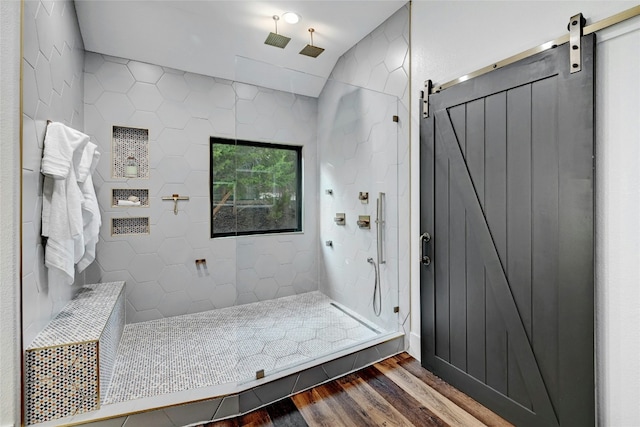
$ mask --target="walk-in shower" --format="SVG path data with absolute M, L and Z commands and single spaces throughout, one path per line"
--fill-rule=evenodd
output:
M 184 286 L 188 295 L 208 296 L 208 289 L 230 288 L 235 303 L 213 309 L 127 324 L 114 367 L 113 381 L 102 402 L 108 405 L 194 389 L 205 390 L 231 383 L 243 387 L 261 378 L 269 379 L 331 358 L 331 354 L 340 354 L 368 346 L 367 342 L 382 342 L 398 330 L 397 299 L 397 248 L 383 240 L 383 234 L 397 232 L 397 212 L 384 209 L 385 194 L 397 198 L 396 123 L 391 120 L 397 109 L 397 97 L 330 80 L 318 99 L 278 92 L 240 83 L 232 83 L 235 95 L 235 139 L 237 144 L 268 139 L 270 128 L 247 126 L 248 116 L 256 111 L 256 100 L 269 100 L 270 109 L 258 111 L 258 121 L 263 114 L 274 127 L 288 127 L 276 142 L 281 146 L 299 147 L 304 172 L 300 182 L 301 231 L 216 237 L 205 243 L 207 247 L 190 249 L 193 257 L 207 262 L 193 270 L 194 279 Z M 230 212 L 237 212 L 234 221 L 240 221 L 250 210 L 252 221 L 259 217 L 257 210 L 277 203 L 260 195 L 263 190 L 254 179 L 243 149 L 235 151 L 231 176 L 212 178 L 212 183 L 236 182 L 233 195 L 224 202 Z M 166 232 L 162 220 L 178 225 L 181 215 L 194 215 L 189 203 L 203 196 L 198 190 L 180 185 L 171 188 L 191 196 L 176 215 L 163 213 L 157 227 Z M 375 205 L 359 198 L 354 188 L 366 188 L 378 196 Z M 356 225 L 359 214 L 375 216 L 376 230 Z M 185 225 L 188 234 L 208 231 L 190 222 Z M 372 275 L 360 264 L 369 258 L 377 271 Z M 269 194 L 276 194 L 284 191 L 269 178 Z M 258 176 L 263 182 L 271 172 L 263 163 Z M 334 221 L 335 211 L 344 212 L 342 226 Z M 361 295 L 373 292 L 373 300 L 363 305 Z M 212 171 L 224 159 L 214 157 L 211 164 Z M 146 286 L 133 278 L 130 288 Z M 138 303 L 134 293 L 129 299 L 135 309 Z M 250 181 L 255 198 L 244 188 Z M 175 261 L 165 254 L 168 269 Z M 113 280 L 113 275 L 105 270 L 103 277 Z M 166 298 L 176 294 L 162 288 Z M 322 192 L 320 188 L 332 188 L 331 192 Z M 135 244 L 135 238 L 128 237 L 129 244 Z M 250 162 L 260 162 L 255 154 Z M 167 351 L 153 351 L 159 346 Z M 214 216 L 221 210 L 211 209 Z
M 97 167 L 95 185 L 103 220 L 95 262 L 72 288 L 60 288 L 46 280 L 46 272 L 38 261 L 43 254 L 34 231 L 38 218 L 25 218 L 23 299 L 24 339 L 26 348 L 47 323 L 46 314 L 57 312 L 84 283 L 126 282 L 123 298 L 126 321 L 115 357 L 109 387 L 98 391 L 99 410 L 73 415 L 74 424 L 180 404 L 213 402 L 205 417 L 222 418 L 252 409 L 275 397 L 273 389 L 292 393 L 402 349 L 399 328 L 399 293 L 398 207 L 400 203 L 398 137 L 399 94 L 395 77 L 385 76 L 393 90 L 380 83 L 381 75 L 354 78 L 362 67 L 354 66 L 355 48 L 338 61 L 335 72 L 317 98 L 166 68 L 157 65 L 90 52 L 77 52 L 84 90 L 66 111 L 82 110 L 84 122 L 72 122 L 51 109 L 42 118 L 37 111 L 26 111 L 25 125 L 36 128 L 47 119 L 68 122 L 88 134 L 104 154 Z M 290 169 L 269 169 L 250 153 L 229 158 L 230 180 L 213 180 L 212 136 L 232 142 L 230 146 L 293 147 L 300 157 L 299 193 L 285 192 L 280 180 Z M 218 205 L 223 204 L 231 218 L 268 218 L 271 224 L 278 224 L 287 208 L 299 207 L 300 229 L 286 232 L 260 232 L 210 237 L 215 207 L 211 206 L 219 187 Z M 407 43 L 400 32 L 408 15 L 405 10 L 364 41 L 358 52 L 358 58 L 405 58 Z M 149 157 L 135 160 L 149 169 L 145 176 L 114 176 L 114 131 L 135 136 L 132 146 L 144 139 Z M 37 165 L 31 163 L 25 171 L 25 201 L 36 213 L 38 204 Z M 37 159 L 43 143 L 28 132 L 24 140 L 25 160 Z M 250 67 L 269 68 L 238 56 L 236 65 L 238 81 Z M 376 229 L 357 226 L 360 216 L 375 219 Z M 387 26 L 399 44 L 378 39 Z M 27 75 L 25 94 L 36 93 L 36 82 Z M 360 196 L 361 192 L 379 195 L 375 204 Z M 119 204 L 134 194 L 141 204 Z M 337 213 L 344 213 L 342 226 L 333 221 Z M 57 424 L 55 412 L 45 426 Z M 366 260 L 376 260 L 374 273 Z M 264 387 L 272 381 L 281 381 L 271 389 Z M 375 304 L 369 297 L 374 283 Z M 393 70 L 404 71 L 402 61 Z M 289 72 L 293 88 L 297 77 Z M 389 53 L 400 45 L 405 51 Z

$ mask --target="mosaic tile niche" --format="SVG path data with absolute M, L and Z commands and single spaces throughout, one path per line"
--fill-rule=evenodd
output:
M 30 425 L 94 410 L 99 409 L 101 397 L 109 387 L 118 345 L 124 328 L 125 319 L 124 300 L 124 282 L 84 285 L 79 292 L 33 341 L 26 350 L 25 364 L 26 374 L 25 400 L 26 404 L 26 424 Z
M 112 178 L 149 178 L 149 130 L 140 128 L 113 126 L 112 141 Z M 127 173 L 127 160 L 132 157 L 135 159 L 135 163 L 137 171 L 134 177 Z
M 149 189 L 133 189 L 113 188 L 112 191 L 112 207 L 150 207 L 149 196 Z M 129 196 L 134 196 L 138 198 L 138 205 L 131 205 L 127 204 L 123 205 L 121 201 L 129 201 Z
M 125 235 L 141 235 L 150 234 L 149 217 L 127 217 L 125 218 L 112 218 L 112 236 Z

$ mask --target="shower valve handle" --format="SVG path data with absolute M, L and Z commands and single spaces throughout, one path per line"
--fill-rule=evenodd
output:
M 431 262 L 431 259 L 424 253 L 426 252 L 425 247 L 425 243 L 427 243 L 431 240 L 431 236 L 428 232 L 424 232 L 420 237 L 421 249 L 422 252 L 420 262 L 425 266 L 429 266 Z

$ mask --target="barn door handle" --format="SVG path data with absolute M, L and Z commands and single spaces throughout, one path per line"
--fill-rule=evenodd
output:
M 425 243 L 427 243 L 431 240 L 431 236 L 428 232 L 424 232 L 420 237 L 421 249 L 421 260 L 420 258 L 421 263 L 425 266 L 429 266 L 431 262 L 430 258 L 425 254 L 426 250 L 425 247 Z

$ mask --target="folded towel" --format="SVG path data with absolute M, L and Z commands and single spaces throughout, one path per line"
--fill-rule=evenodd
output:
M 141 206 L 141 202 L 139 201 L 135 202 L 128 200 L 117 200 L 117 205 L 120 206 Z
M 87 174 L 84 180 L 80 185 L 82 192 L 84 201 L 82 206 L 83 228 L 84 251 L 82 257 L 77 263 L 77 271 L 81 272 L 89 266 L 95 259 L 95 251 L 101 224 L 101 218 L 92 178 L 92 174 L 100 157 L 96 144 L 89 142 L 84 154 L 91 158 L 91 163 L 82 165 L 86 168 Z
M 91 173 L 91 167 L 94 161 L 94 154 L 97 148 L 96 144 L 88 142 L 84 150 L 83 150 L 81 158 L 76 171 L 76 178 L 78 183 L 83 183 Z
M 43 188 L 42 235 L 48 237 L 45 253 L 45 264 L 47 268 L 60 270 L 65 282 L 72 284 L 74 280 L 74 264 L 82 257 L 84 250 L 84 242 L 82 213 L 83 195 L 78 185 L 76 172 L 79 168 L 89 137 L 81 132 L 70 128 L 61 123 L 54 122 L 47 125 L 41 170 L 45 176 Z
M 52 122 L 47 126 L 41 167 L 41 171 L 45 176 L 49 176 L 55 179 L 67 179 L 74 155 L 75 154 L 81 158 L 85 145 L 89 142 L 89 137 L 83 133 L 57 122 Z

